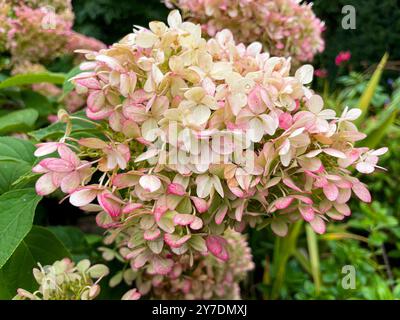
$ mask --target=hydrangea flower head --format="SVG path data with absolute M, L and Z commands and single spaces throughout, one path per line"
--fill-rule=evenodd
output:
M 38 163 L 34 172 L 45 174 L 36 183 L 37 192 L 45 196 L 60 187 L 69 197 L 71 204 L 97 214 L 97 223 L 110 231 L 110 240 L 122 232 L 131 234 L 129 245 L 133 266 L 146 268 L 149 274 L 167 274 L 173 269 L 175 255 L 209 252 L 222 261 L 228 260 L 227 244 L 222 235 L 229 227 L 241 232 L 246 226 L 269 225 L 278 236 L 285 236 L 290 224 L 300 219 L 305 220 L 318 233 L 325 233 L 326 221 L 343 219 L 351 214 L 347 203 L 353 193 L 362 201 L 371 202 L 371 197 L 365 185 L 352 174 L 352 168 L 364 173 L 372 173 L 377 167 L 378 156 L 386 151 L 355 147 L 355 143 L 365 137 L 352 122 L 361 114 L 359 109 L 345 109 L 341 115 L 324 107 L 324 100 L 308 88 L 315 70 L 309 65 L 302 66 L 291 76 L 291 58 L 273 57 L 262 51 L 262 45 L 256 42 L 249 45 L 236 44 L 230 31 L 223 30 L 207 41 L 201 35 L 201 26 L 182 20 L 178 11 L 171 11 L 167 25 L 162 22 L 150 22 L 150 29 L 140 28 L 109 48 L 85 54 L 88 60 L 81 65 L 83 72 L 72 79 L 77 91 L 87 95 L 86 115 L 100 130 L 100 136 L 77 139 L 70 137 L 71 124 L 67 114 L 61 117 L 69 129 L 60 141 L 40 144 L 36 155 L 45 156 L 57 151 L 58 157 L 49 156 Z
M 296 64 L 312 61 L 315 54 L 322 52 L 324 48 L 324 42 L 321 35 L 326 26 L 315 15 L 312 10 L 312 4 L 305 4 L 298 0 L 215 0 L 211 1 L 205 0 L 167 0 L 167 6 L 180 8 L 185 16 L 191 21 L 202 24 L 202 30 L 212 38 L 218 32 L 224 29 L 231 30 L 236 41 L 248 44 L 259 40 L 272 55 L 287 57 L 291 56 Z
M 39 285 L 38 291 L 31 293 L 23 289 L 18 289 L 18 294 L 13 298 L 16 300 L 93 300 L 100 292 L 100 287 L 98 283 L 101 279 L 109 273 L 109 269 L 104 265 L 99 264 L 91 266 L 89 260 L 82 260 L 76 266 L 70 259 L 66 258 L 56 262 L 52 265 L 42 266 L 39 263 L 39 268 L 33 269 L 33 274 L 36 281 Z M 96 279 L 95 283 L 92 279 Z

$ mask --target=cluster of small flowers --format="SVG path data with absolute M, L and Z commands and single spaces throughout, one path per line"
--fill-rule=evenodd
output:
M 73 31 L 72 28 L 74 17 L 71 4 L 71 0 L 43 0 L 27 1 L 1 0 L 0 19 L 1 17 L 0 28 L 0 52 L 8 52 L 11 57 L 10 65 L 13 69 L 14 75 L 24 69 L 24 65 L 29 64 L 33 65 L 47 63 L 62 55 L 70 54 L 77 48 L 95 50 L 99 50 L 105 47 L 101 42 Z
M 219 31 L 226 28 L 232 31 L 236 41 L 248 44 L 255 41 L 260 41 L 271 54 L 276 56 L 291 57 L 296 65 L 302 62 L 309 62 L 313 60 L 314 55 L 324 50 L 325 46 L 322 35 L 326 25 L 317 18 L 312 10 L 312 4 L 301 4 L 301 0 L 216 0 L 212 1 L 202 0 L 165 0 L 167 6 L 179 8 L 190 21 L 201 24 L 204 31 L 212 38 Z
M 212 255 L 208 254 L 205 247 L 204 252 L 195 254 L 194 256 L 186 255 L 182 255 L 174 257 L 174 262 L 172 270 L 166 274 L 150 274 L 135 265 L 135 259 L 133 259 L 131 241 L 132 234 L 128 230 L 122 231 L 114 240 L 116 249 L 104 248 L 100 248 L 103 252 L 103 258 L 108 261 L 120 256 L 123 260 L 131 263 L 132 268 L 125 270 L 111 279 L 110 284 L 113 287 L 119 283 L 112 280 L 114 279 L 123 280 L 130 286 L 135 279 L 138 289 L 133 291 L 136 297 L 147 295 L 155 299 L 240 299 L 240 290 L 239 283 L 246 278 L 247 272 L 255 268 L 252 259 L 251 251 L 243 235 L 232 230 L 227 230 L 224 234 L 224 238 L 226 242 L 226 249 L 230 257 L 226 263 L 223 263 Z
M 31 293 L 23 289 L 18 289 L 17 294 L 14 298 L 16 300 L 91 300 L 97 297 L 100 291 L 99 281 L 109 273 L 108 268 L 104 265 L 99 264 L 91 266 L 89 260 L 81 260 L 76 266 L 70 259 L 66 258 L 44 267 L 39 264 L 39 269 L 33 269 L 33 275 L 39 285 L 38 291 Z M 97 279 L 94 283 L 93 279 Z
M 9 19 L 8 14 L 10 10 L 10 7 L 6 0 L 0 0 L 0 54 L 6 51 L 7 47 L 7 35 L 10 23 L 9 24 Z M 0 64 L 0 68 L 1 70 L 1 66 Z
M 39 63 L 48 62 L 65 53 L 65 49 L 72 26 L 72 21 L 54 13 L 49 13 L 46 7 L 42 7 L 34 9 L 24 5 L 12 7 L 14 18 L 10 19 L 10 27 L 8 31 L 8 49 L 11 55 L 13 65 L 17 65 L 22 62 L 27 61 L 34 63 Z M 51 15 L 48 28 L 45 29 L 46 17 Z
M 85 54 L 88 60 L 80 66 L 83 72 L 72 79 L 77 91 L 88 95 L 86 115 L 99 129 L 99 137 L 75 139 L 71 135 L 72 118 L 62 112 L 58 118 L 67 123 L 67 131 L 61 141 L 39 144 L 35 155 L 44 156 L 57 152 L 60 157 L 46 157 L 32 170 L 42 175 L 35 184 L 39 195 L 47 195 L 59 188 L 68 195 L 70 203 L 87 211 L 97 212 L 97 224 L 115 231 L 116 236 L 123 228 L 131 230 L 132 263 L 136 268 L 145 267 L 150 274 L 167 274 L 173 269 L 173 256 L 207 251 L 225 262 L 229 259 L 223 234 L 228 227 L 241 232 L 246 226 L 269 225 L 278 236 L 285 236 L 291 223 L 303 218 L 318 233 L 325 233 L 325 221 L 343 219 L 351 214 L 347 204 L 353 192 L 363 202 L 371 202 L 371 196 L 365 185 L 352 175 L 352 167 L 363 173 L 372 173 L 377 166 L 378 158 L 386 149 L 373 150 L 355 147 L 355 143 L 365 137 L 352 122 L 361 114 L 360 110 L 346 108 L 339 117 L 333 110 L 325 109 L 323 99 L 305 86 L 312 81 L 314 69 L 309 65 L 299 68 L 294 76 L 290 75 L 291 59 L 272 57 L 262 51 L 262 44 L 255 42 L 248 46 L 235 44 L 231 31 L 223 30 L 207 41 L 201 37 L 201 26 L 183 20 L 176 9 L 168 17 L 169 27 L 162 22 L 150 22 L 150 30 L 140 28 L 110 48 Z

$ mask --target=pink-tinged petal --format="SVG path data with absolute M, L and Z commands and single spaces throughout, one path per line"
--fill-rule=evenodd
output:
M 121 169 L 125 169 L 127 162 L 129 162 L 131 156 L 130 153 L 130 149 L 127 145 L 123 144 L 119 144 L 116 149 L 122 159 L 118 158 L 118 163 Z
M 342 221 L 345 217 L 341 214 L 336 211 L 337 210 L 334 210 L 326 212 L 326 215 L 332 219 L 338 221 Z
M 54 185 L 52 177 L 52 173 L 46 173 L 37 180 L 35 187 L 37 194 L 43 196 L 50 194 L 55 191 L 58 187 L 59 186 Z
M 313 220 L 309 222 L 312 228 L 316 233 L 320 234 L 324 234 L 326 230 L 326 226 L 324 220 L 320 217 L 316 215 Z
M 227 241 L 223 238 L 219 236 L 215 236 L 209 235 L 206 239 L 206 246 L 210 253 L 219 259 L 225 262 L 229 260 L 229 254 L 226 248 L 227 244 Z
M 49 170 L 41 166 L 40 163 L 38 164 L 32 168 L 32 172 L 37 173 L 45 173 L 49 172 Z
M 167 193 L 179 196 L 184 196 L 186 192 L 184 187 L 180 184 L 176 183 L 170 183 L 167 188 Z
M 338 150 L 332 148 L 329 148 L 322 150 L 327 154 L 334 157 L 342 159 L 346 159 L 347 158 L 345 154 L 342 152 Z
M 107 107 L 109 108 L 104 108 L 98 111 L 92 111 L 91 109 L 87 108 L 86 109 L 86 114 L 89 119 L 96 120 L 102 120 L 108 118 L 113 112 L 113 108 L 111 108 Z
M 69 162 L 70 163 L 75 167 L 79 165 L 80 162 L 78 157 L 71 149 L 64 145 L 60 145 L 58 148 L 58 152 L 61 158 L 62 159 Z
M 200 217 L 195 217 L 194 221 L 190 224 L 190 228 L 193 230 L 199 230 L 203 227 L 203 223 L 202 219 L 198 218 Z
M 143 235 L 144 239 L 148 241 L 152 241 L 156 239 L 160 236 L 161 233 L 159 229 L 155 228 L 157 229 L 154 229 L 146 230 Z
M 241 201 L 241 202 L 237 208 L 236 206 L 235 213 L 235 218 L 238 222 L 242 221 L 242 218 L 244 213 L 245 207 L 245 203 L 246 205 L 245 201 Z
M 139 183 L 140 175 L 136 173 L 128 173 L 124 174 L 117 174 L 112 180 L 113 187 L 114 186 L 118 188 L 125 188 L 134 186 L 138 184 Z
M 351 197 L 351 189 L 340 189 L 339 192 L 338 198 L 336 200 L 337 203 L 343 204 L 347 202 L 348 202 Z
M 358 162 L 356 166 L 357 171 L 361 172 L 359 173 L 369 174 L 374 172 L 375 170 L 375 166 L 369 163 L 365 162 Z
M 150 259 L 151 257 L 151 253 L 148 251 L 144 251 L 137 256 L 133 262 L 133 264 L 134 268 L 139 269 L 145 265 Z
M 141 294 L 138 292 L 136 288 L 134 289 L 132 289 L 125 293 L 121 299 L 122 300 L 139 300 L 141 298 Z
M 349 216 L 351 215 L 351 211 L 349 206 L 346 204 L 334 203 L 334 206 L 338 212 L 345 216 Z
M 281 198 L 277 200 L 276 199 L 275 206 L 278 210 L 285 209 L 290 206 L 294 199 L 293 197 L 283 197 L 285 198 Z
M 216 86 L 214 82 L 208 77 L 206 77 L 202 82 L 202 86 L 205 91 L 206 91 L 208 95 L 214 96 L 216 88 Z
M 171 271 L 174 264 L 173 260 L 171 259 L 164 259 L 157 256 L 155 256 L 151 261 L 155 274 L 165 275 L 169 273 Z
M 328 183 L 323 187 L 323 191 L 326 197 L 331 201 L 335 201 L 338 197 L 339 193 L 339 189 L 337 187 L 334 183 Z
M 116 225 L 116 223 L 110 215 L 104 211 L 100 211 L 96 216 L 96 222 L 99 227 L 106 229 L 110 228 Z
M 161 218 L 168 210 L 169 209 L 165 206 L 157 206 L 154 211 L 154 215 L 156 222 L 159 222 Z
M 250 93 L 248 97 L 248 105 L 251 111 L 255 114 L 262 114 L 267 108 L 262 99 L 260 90 L 262 90 L 258 87 L 255 87 Z
M 164 236 L 164 241 L 172 248 L 179 248 L 191 238 L 191 235 L 187 235 L 180 237 L 182 236 L 171 234 L 165 233 Z
M 94 90 L 100 90 L 101 88 L 100 84 L 98 80 L 94 78 L 87 78 L 85 79 L 78 79 L 74 81 L 76 84 L 89 89 Z
M 371 152 L 371 155 L 375 156 L 379 156 L 385 154 L 387 152 L 388 152 L 389 149 L 387 147 L 383 147 L 383 148 L 378 149 Z
M 190 214 L 177 214 L 173 217 L 173 221 L 175 225 L 179 225 L 184 226 L 189 225 L 195 220 L 195 216 Z
M 61 172 L 69 172 L 74 170 L 75 166 L 71 163 L 68 161 L 62 159 L 48 158 L 50 159 L 45 159 L 40 162 L 39 164 L 44 168 L 50 170 L 48 171 Z
M 371 200 L 371 195 L 369 191 L 363 184 L 359 182 L 360 183 L 354 183 L 352 187 L 352 190 L 361 201 L 368 203 L 370 203 L 372 199 Z
M 137 203 L 129 203 L 123 208 L 122 212 L 123 214 L 127 214 L 131 213 L 136 210 L 143 207 L 143 204 Z
M 96 197 L 98 193 L 98 189 L 86 187 L 83 188 L 75 191 L 71 194 L 70 199 L 70 203 L 75 206 L 80 207 L 87 205 L 93 201 Z
M 335 181 L 336 186 L 341 189 L 351 189 L 352 185 L 352 183 L 346 180 L 342 179 L 339 181 Z
M 299 192 L 303 192 L 300 188 L 296 186 L 294 182 L 289 178 L 285 178 L 284 180 L 283 178 L 283 183 L 290 188 L 294 190 Z
M 306 204 L 311 205 L 313 204 L 313 200 L 307 197 L 300 195 L 292 195 L 292 197 Z
M 151 193 L 156 191 L 160 189 L 162 185 L 161 182 L 161 180 L 157 177 L 153 175 L 143 175 L 139 180 L 139 184 L 140 184 L 142 188 Z
M 218 225 L 220 225 L 223 221 L 228 211 L 228 209 L 227 205 L 223 205 L 217 212 L 215 216 L 215 223 Z
M 277 235 L 281 237 L 285 237 L 287 235 L 288 231 L 288 227 L 286 223 L 280 220 L 274 220 L 273 222 L 272 220 L 271 227 L 272 231 Z
M 279 127 L 284 130 L 288 130 L 292 125 L 293 124 L 293 120 L 292 116 L 288 113 L 282 113 L 279 117 Z
M 44 156 L 52 153 L 56 151 L 60 143 L 56 142 L 48 142 L 46 143 L 41 143 L 36 145 L 37 148 L 35 152 L 34 153 L 35 156 L 38 157 Z
M 78 140 L 79 145 L 80 145 L 93 149 L 102 149 L 107 147 L 108 146 L 107 143 L 100 139 L 96 138 L 82 138 Z
M 90 93 L 87 99 L 87 105 L 89 109 L 93 112 L 97 112 L 101 110 L 105 104 L 106 99 L 105 98 L 104 93 L 100 90 L 95 90 Z
M 118 217 L 122 212 L 121 205 L 117 200 L 115 196 L 110 192 L 109 191 L 105 191 L 103 192 L 97 196 L 97 199 L 101 207 L 112 217 Z
M 304 220 L 308 222 L 312 221 L 314 219 L 315 213 L 312 207 L 310 206 L 301 206 L 300 205 L 299 210 Z
M 204 213 L 208 211 L 209 207 L 209 206 L 206 200 L 200 198 L 198 197 L 192 196 L 190 197 L 193 202 L 195 206 L 197 211 L 200 213 Z
M 80 183 L 81 182 L 79 173 L 77 171 L 73 171 L 75 172 L 70 173 L 64 177 L 61 181 L 61 186 L 60 184 L 61 190 L 65 193 L 70 193 L 72 192 L 79 187 Z

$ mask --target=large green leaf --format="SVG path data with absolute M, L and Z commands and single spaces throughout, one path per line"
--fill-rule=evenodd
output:
M 11 137 L 0 137 L 0 159 L 7 159 L 24 161 L 30 164 L 33 164 L 37 158 L 33 154 L 36 148 L 30 141 L 20 139 Z
M 38 118 L 39 114 L 37 110 L 28 108 L 28 109 L 13 111 L 1 117 L 0 118 L 0 133 L 2 135 L 14 132 L 25 132 L 31 130 L 36 122 Z
M 4 160 L 0 159 L 0 195 L 8 191 L 13 188 L 15 188 L 12 184 L 22 176 L 31 171 L 31 166 L 27 162 L 15 160 Z
M 71 257 L 69 252 L 58 238 L 50 231 L 42 227 L 34 226 L 15 251 L 11 257 L 0 271 L 0 299 L 9 299 L 15 296 L 17 288 L 23 288 L 27 290 L 35 290 L 38 286 L 34 279 L 32 272 L 33 268 L 39 263 L 43 265 L 47 265 L 51 264 L 55 261 L 67 257 Z
M 36 207 L 41 198 L 41 197 L 37 195 L 33 188 L 12 190 L 0 196 L 0 268 L 3 266 L 13 253 L 20 243 L 30 230 L 32 226 L 34 215 Z
M 14 86 L 29 85 L 39 83 L 44 83 L 63 84 L 65 80 L 65 75 L 58 73 L 42 72 L 40 73 L 31 73 L 16 75 L 8 78 L 1 82 L 0 83 L 0 89 Z
M 86 239 L 86 235 L 79 229 L 75 227 L 69 226 L 56 226 L 54 227 L 48 227 L 48 229 L 56 235 L 62 242 L 72 255 L 73 259 L 77 262 L 83 259 L 90 259 L 91 249 L 87 240 Z

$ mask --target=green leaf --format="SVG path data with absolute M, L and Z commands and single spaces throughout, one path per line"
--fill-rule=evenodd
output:
M 90 259 L 91 249 L 86 238 L 86 235 L 79 229 L 75 227 L 69 226 L 56 226 L 54 227 L 48 227 L 47 229 L 54 233 L 70 252 L 75 262 L 77 262 L 83 259 Z
M 41 198 L 41 197 L 37 195 L 34 189 L 30 188 L 27 189 L 13 190 L 3 194 L 0 197 L 0 269 L 10 257 L 31 228 L 36 207 Z
M 44 83 L 63 84 L 65 80 L 65 75 L 60 73 L 43 72 L 39 73 L 31 73 L 16 75 L 8 78 L 0 83 L 0 89 L 15 86 L 29 85 L 39 83 Z
M 0 134 L 6 134 L 14 132 L 25 132 L 31 130 L 34 126 L 35 123 L 38 118 L 39 114 L 35 109 L 22 109 L 24 110 L 19 110 L 11 112 L 4 116 L 0 117 Z
M 55 108 L 54 108 L 52 103 L 48 98 L 37 92 L 32 91 L 28 90 L 24 90 L 21 92 L 21 96 L 24 102 L 25 108 L 35 109 L 38 113 L 40 117 L 46 117 L 51 114 L 56 112 Z
M 0 137 L 0 158 L 5 159 L 17 160 L 24 161 L 32 165 L 35 162 L 36 158 L 33 154 L 36 148 L 30 141 L 20 139 L 11 137 Z
M 42 265 L 50 265 L 56 261 L 67 257 L 71 257 L 69 252 L 57 237 L 50 231 L 43 227 L 33 226 L 32 230 L 27 235 L 20 244 L 11 257 L 0 271 L 0 299 L 10 299 L 16 295 L 17 288 L 22 288 L 31 291 L 37 289 L 38 285 L 35 280 L 32 273 L 33 268 L 39 263 Z
M 400 94 L 392 102 L 388 108 L 388 110 L 382 114 L 381 118 L 376 127 L 368 133 L 368 137 L 362 141 L 361 145 L 369 147 L 371 149 L 373 149 L 380 145 L 387 133 L 390 128 L 394 123 L 398 114 L 400 107 Z
M 83 72 L 78 65 L 68 72 L 65 78 L 65 80 L 63 84 L 63 94 L 65 95 L 72 91 L 74 88 L 74 86 L 72 82 L 68 80 L 70 79 L 78 74 Z
M 380 81 L 382 74 L 383 71 L 386 65 L 389 55 L 385 53 L 370 80 L 360 99 L 359 103 L 359 107 L 362 111 L 362 115 L 357 119 L 356 124 L 359 125 L 361 124 L 363 120 L 367 115 L 369 106 L 370 106 L 373 97 Z
M 0 159 L 0 195 L 8 191 L 13 188 L 13 183 L 17 180 L 23 175 L 31 171 L 31 165 L 26 162 L 22 161 L 14 160 L 8 160 Z

